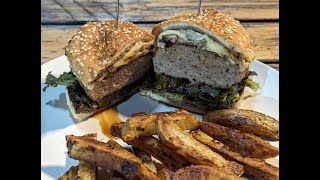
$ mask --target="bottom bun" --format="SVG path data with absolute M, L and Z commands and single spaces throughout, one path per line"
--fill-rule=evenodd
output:
M 181 108 L 195 113 L 203 115 L 208 112 L 211 111 L 207 106 L 203 105 L 195 105 L 190 103 L 184 102 L 183 103 L 181 102 L 172 101 L 169 99 L 154 92 L 150 90 L 141 90 L 140 92 L 142 96 L 147 96 L 155 100 L 163 103 L 169 105 L 179 108 Z M 236 108 L 239 104 L 243 97 L 243 92 L 240 96 L 239 100 L 230 107 L 231 108 Z

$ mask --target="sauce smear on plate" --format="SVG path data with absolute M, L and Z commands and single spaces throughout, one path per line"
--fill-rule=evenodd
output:
M 121 122 L 121 120 L 117 111 L 113 108 L 110 108 L 100 113 L 95 115 L 96 116 L 92 117 L 100 121 L 99 122 L 99 123 L 102 133 L 106 136 L 111 139 L 117 139 L 117 137 L 112 136 L 110 132 L 110 128 L 112 124 Z

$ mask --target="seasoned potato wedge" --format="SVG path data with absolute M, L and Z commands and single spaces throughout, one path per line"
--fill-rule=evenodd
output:
M 140 137 L 135 139 L 131 141 L 127 141 L 127 143 L 147 153 L 148 153 L 161 162 L 169 169 L 174 171 L 183 167 L 184 167 L 191 164 L 190 163 L 178 155 L 173 151 L 169 148 L 163 144 L 156 138 L 152 136 L 147 136 L 143 137 Z M 116 137 L 122 138 L 120 133 L 123 126 L 123 124 L 121 123 L 116 123 L 111 126 L 111 134 Z
M 221 142 L 230 147 L 230 150 L 237 152 L 245 157 L 249 157 L 261 159 L 265 159 L 275 157 L 279 154 L 279 149 L 271 145 L 262 139 L 254 135 L 236 130 L 226 127 L 214 123 L 208 122 L 204 122 L 199 125 L 199 129 L 213 138 Z
M 96 180 L 97 178 L 97 170 L 96 166 L 90 164 L 82 161 L 79 161 L 79 162 L 78 166 L 73 166 L 62 176 L 57 179 L 59 180 Z
M 190 166 L 180 169 L 174 173 L 173 180 L 239 180 L 242 179 L 238 176 L 232 174 L 228 174 L 214 166 L 198 165 L 192 165 L 194 166 Z
M 176 124 L 172 121 L 166 116 L 163 116 L 156 119 L 156 127 L 157 133 L 161 142 L 167 146 L 179 155 L 190 162 L 197 165 L 207 165 L 216 166 L 221 169 L 228 173 L 233 174 L 239 175 L 239 176 L 243 174 L 243 167 L 239 164 L 232 161 L 227 160 L 220 155 L 214 152 L 207 146 L 199 142 L 190 135 L 188 134 Z
M 131 117 L 125 122 L 125 126 L 122 129 L 122 136 L 125 141 L 129 141 L 139 137 L 142 136 L 149 136 L 156 135 L 155 126 L 155 121 L 158 116 L 161 116 L 168 115 L 169 119 L 175 123 L 181 128 L 185 130 L 189 130 L 194 129 L 200 124 L 200 122 L 194 115 L 189 112 L 185 110 L 179 110 L 172 112 L 150 113 L 146 114 L 144 113 L 136 114 Z
M 157 170 L 155 165 L 152 159 L 151 155 L 137 148 L 133 147 L 132 148 L 133 154 L 139 158 L 142 162 L 149 170 L 155 174 L 157 174 Z
M 162 180 L 173 180 L 174 174 L 176 174 L 172 171 L 166 168 L 162 168 L 158 173 L 157 176 Z
M 72 166 L 70 169 L 61 176 L 57 179 L 59 180 L 77 180 L 77 178 L 78 166 Z
M 97 170 L 96 166 L 93 165 L 82 161 L 79 161 L 77 176 L 78 174 L 78 180 L 96 180 L 97 178 Z
M 207 145 L 208 146 L 214 151 L 218 153 L 228 160 L 231 160 L 236 162 L 244 166 L 244 175 L 249 178 L 252 179 L 262 180 L 263 179 L 270 180 L 279 179 L 279 168 L 276 167 L 269 164 L 262 160 L 258 159 L 250 158 L 241 156 L 239 153 L 231 151 L 229 148 L 222 143 L 216 140 L 204 133 L 199 130 L 195 131 L 190 132 L 191 135 L 200 142 Z
M 95 165 L 111 172 L 116 171 L 118 172 L 127 178 L 150 179 L 159 179 L 142 164 L 141 160 L 128 151 L 116 145 L 115 146 L 116 142 L 108 143 L 100 142 L 94 139 L 78 136 L 70 135 L 66 136 L 68 152 L 69 157 L 74 159 L 83 161 Z
M 262 113 L 250 110 L 238 109 L 224 109 L 222 110 L 217 110 L 209 112 L 203 116 L 203 120 L 206 121 L 216 123 L 228 127 L 240 130 L 244 132 L 251 133 L 268 140 L 279 141 L 279 122 L 275 119 L 269 116 Z

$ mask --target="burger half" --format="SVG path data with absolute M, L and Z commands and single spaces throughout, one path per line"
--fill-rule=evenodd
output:
M 238 21 L 225 15 L 214 9 L 202 9 L 200 15 L 194 14 L 189 14 L 178 16 L 158 24 L 153 28 L 152 33 L 156 39 L 153 61 L 154 73 L 154 81 L 148 84 L 141 92 L 142 95 L 148 96 L 158 101 L 195 112 L 202 114 L 210 110 L 225 108 L 229 108 L 240 99 L 246 85 L 257 86 L 248 76 L 252 74 L 248 69 L 249 65 L 254 59 L 254 54 L 252 50 L 252 41 L 249 35 L 240 24 Z
M 141 86 L 150 70 L 152 70 L 152 59 L 150 52 L 154 43 L 154 36 L 148 33 L 141 28 L 130 22 L 123 21 L 119 21 L 118 29 L 115 29 L 115 20 L 108 20 L 99 22 L 89 22 L 82 26 L 72 38 L 65 49 L 65 53 L 69 62 L 71 71 L 64 73 L 58 78 L 49 73 L 46 79 L 47 86 L 52 86 L 63 85 L 67 87 L 68 97 L 68 105 L 75 119 L 79 120 L 83 120 L 91 116 L 96 113 L 108 108 L 139 91 L 140 86 Z

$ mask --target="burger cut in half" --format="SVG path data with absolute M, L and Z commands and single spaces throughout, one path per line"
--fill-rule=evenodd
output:
M 82 26 L 72 38 L 67 45 L 65 53 L 70 64 L 71 72 L 64 73 L 58 78 L 49 73 L 46 79 L 46 84 L 52 86 L 63 85 L 67 87 L 68 97 L 68 105 L 75 119 L 79 120 L 83 120 L 98 112 L 110 107 L 122 100 L 130 96 L 139 91 L 139 89 L 147 75 L 152 68 L 152 63 L 150 51 L 154 43 L 154 36 L 148 33 L 139 27 L 130 22 L 123 21 L 119 21 L 119 26 L 116 30 L 114 20 L 108 20 L 99 22 L 89 22 Z
M 252 41 L 249 35 L 240 24 L 238 21 L 225 15 L 214 9 L 202 9 L 200 15 L 194 14 L 188 14 L 176 17 L 158 24 L 153 28 L 152 33 L 156 37 L 155 53 L 153 58 L 154 76 L 154 81 L 144 88 L 141 92 L 142 95 L 148 96 L 158 101 L 195 112 L 202 114 L 210 110 L 228 108 L 238 101 L 246 85 L 259 86 L 247 77 L 251 74 L 248 69 L 250 63 L 254 60 L 254 54 L 252 50 Z

